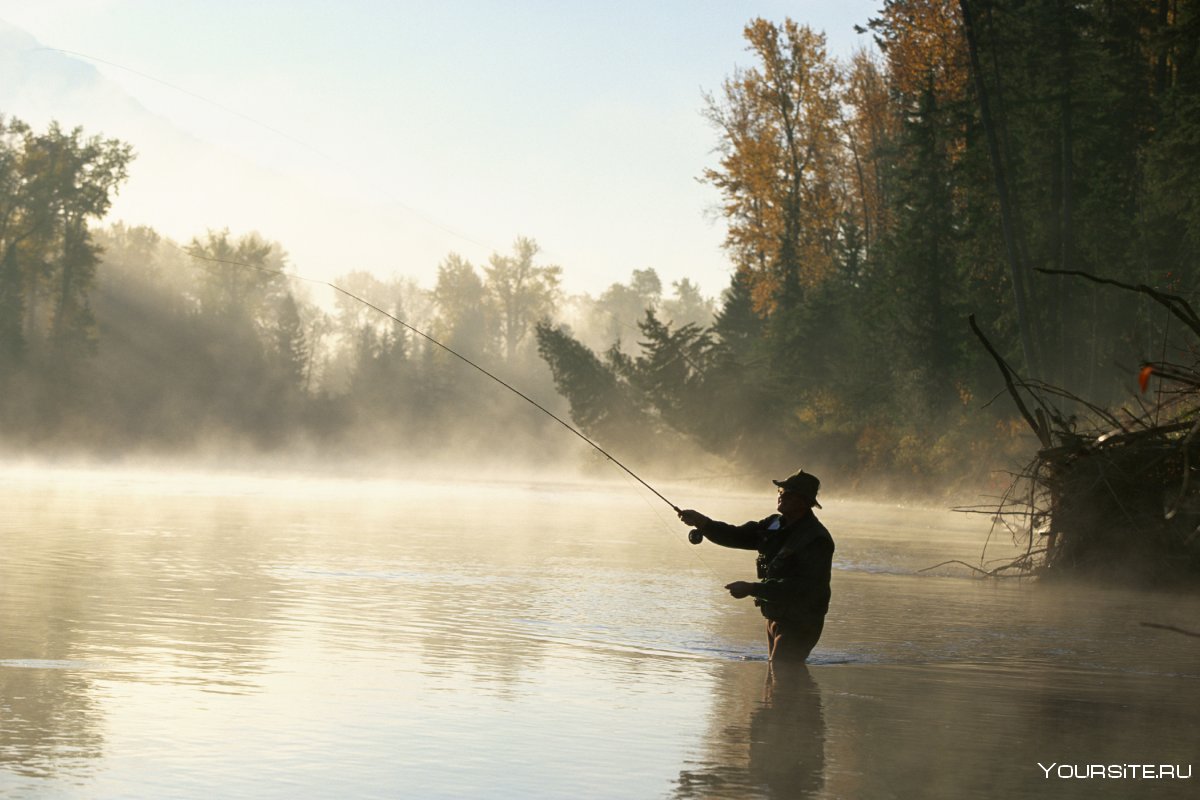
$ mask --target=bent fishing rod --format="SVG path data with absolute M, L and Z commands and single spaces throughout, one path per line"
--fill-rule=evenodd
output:
M 169 243 L 192 258 L 212 263 L 243 267 L 274 275 L 290 278 L 328 287 L 380 314 L 458 359 L 507 389 L 539 410 L 593 448 L 668 505 L 678 514 L 681 509 L 597 443 L 556 414 L 511 384 L 435 338 L 365 299 L 333 283 L 255 264 L 203 256 L 182 247 Z

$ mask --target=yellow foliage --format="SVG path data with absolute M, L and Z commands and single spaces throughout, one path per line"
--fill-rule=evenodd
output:
M 917 97 L 928 89 L 933 91 L 940 105 L 947 101 L 960 99 L 964 96 L 969 78 L 968 57 L 957 0 L 888 0 L 884 5 L 876 29 L 884 40 L 889 72 L 893 87 L 906 97 Z
M 955 387 L 961 404 L 965 407 L 970 406 L 973 402 L 975 398 L 974 394 L 968 385 L 961 381 L 955 381 Z
M 725 245 L 739 269 L 751 278 L 752 295 L 759 311 L 770 311 L 779 288 L 789 273 L 805 287 L 821 282 L 832 268 L 832 253 L 844 201 L 840 187 L 846 155 L 838 131 L 840 74 L 826 53 L 824 36 L 789 19 L 779 25 L 757 18 L 746 27 L 745 36 L 759 63 L 726 79 L 720 99 L 708 96 L 707 117 L 722 132 L 720 168 L 706 170 L 702 178 L 721 190 L 728 229 Z
M 885 66 L 866 50 L 858 50 L 853 56 L 843 75 L 845 115 L 841 121 L 853 171 L 846 186 L 851 196 L 847 204 L 857 216 L 857 222 L 862 228 L 867 252 L 891 224 L 891 216 L 884 192 L 886 166 L 883 159 L 884 147 L 899 135 L 900 121 L 890 95 Z
M 885 465 L 892 452 L 892 439 L 889 432 L 868 423 L 860 432 L 855 443 L 855 449 L 859 459 L 860 468 L 865 472 L 869 472 Z

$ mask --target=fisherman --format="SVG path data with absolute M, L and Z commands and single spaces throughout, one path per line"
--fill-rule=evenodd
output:
M 692 509 L 679 511 L 679 519 L 695 529 L 688 536 L 697 545 L 704 537 L 721 546 L 758 551 L 757 566 L 758 582 L 736 581 L 724 586 L 736 600 L 752 595 L 766 620 L 769 660 L 773 662 L 803 662 L 815 646 L 822 632 L 830 597 L 830 581 L 834 543 L 829 533 L 813 512 L 813 507 L 822 508 L 816 497 L 821 483 L 816 476 L 800 470 L 784 479 L 772 481 L 778 487 L 777 514 L 738 526 L 714 520 Z

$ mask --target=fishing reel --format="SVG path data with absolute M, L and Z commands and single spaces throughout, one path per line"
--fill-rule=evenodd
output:
M 688 539 L 691 544 L 698 545 L 703 541 L 703 535 L 701 531 L 697 529 L 694 529 L 688 532 Z

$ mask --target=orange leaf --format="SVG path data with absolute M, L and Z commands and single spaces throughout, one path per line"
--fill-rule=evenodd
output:
M 1147 390 L 1150 377 L 1154 370 L 1152 366 L 1147 365 L 1142 367 L 1139 374 L 1138 381 L 1141 392 L 1144 394 Z

